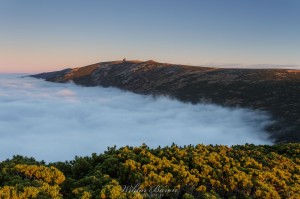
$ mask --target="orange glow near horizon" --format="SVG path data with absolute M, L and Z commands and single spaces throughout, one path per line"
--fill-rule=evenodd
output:
M 220 1 L 216 2 L 192 0 L 188 3 L 184 1 L 135 1 L 130 3 L 123 1 L 70 1 L 55 0 L 42 2 L 39 1 L 29 0 L 25 1 L 0 1 L 0 23 L 2 28 L 0 32 L 0 73 L 34 73 L 58 70 L 66 68 L 80 67 L 98 62 L 120 60 L 124 57 L 128 60 L 154 60 L 158 62 L 199 66 L 204 65 L 211 66 L 218 65 L 228 67 L 248 66 L 263 67 L 272 65 L 276 68 L 289 66 L 299 69 L 300 65 L 299 13 L 300 1 L 280 1 L 272 2 L 255 0 L 251 1 Z

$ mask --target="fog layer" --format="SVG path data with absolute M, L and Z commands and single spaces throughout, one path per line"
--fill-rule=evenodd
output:
M 94 152 L 99 153 L 104 151 L 109 146 L 117 145 L 119 147 L 127 145 L 138 146 L 144 143 L 151 147 L 163 146 L 175 143 L 181 146 L 191 144 L 220 144 L 229 145 L 250 143 L 259 144 L 271 144 L 267 134 L 263 129 L 270 123 L 268 116 L 259 112 L 243 109 L 234 109 L 205 104 L 193 105 L 183 103 L 163 97 L 155 99 L 149 96 L 138 95 L 113 88 L 89 87 L 82 87 L 71 84 L 59 84 L 31 78 L 17 78 L 21 75 L 0 75 L 0 160 L 10 158 L 16 154 L 32 156 L 39 160 L 54 161 L 61 161 L 73 159 L 75 155 L 89 155 Z

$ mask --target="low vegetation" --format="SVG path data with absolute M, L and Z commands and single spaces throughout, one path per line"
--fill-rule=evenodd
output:
M 271 146 L 264 145 L 258 146 L 246 144 L 229 147 L 220 145 L 195 145 L 180 147 L 174 144 L 168 147 L 151 149 L 145 145 L 138 147 L 123 147 L 119 149 L 112 147 L 102 154 L 93 154 L 89 157 L 76 157 L 71 161 L 51 163 L 47 164 L 43 161 L 37 161 L 33 158 L 19 156 L 0 162 L 0 198 L 6 199 L 25 198 L 80 198 L 84 199 L 93 198 L 183 198 L 187 199 L 200 198 L 300 198 L 300 144 L 282 144 Z

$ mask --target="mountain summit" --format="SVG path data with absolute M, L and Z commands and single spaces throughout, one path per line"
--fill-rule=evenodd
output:
M 232 69 L 191 66 L 156 62 L 152 60 L 146 61 L 122 61 L 102 62 L 82 67 L 34 75 L 32 77 L 45 79 L 46 81 L 65 83 L 71 81 L 78 85 L 89 86 L 116 87 L 125 90 L 131 91 L 139 94 L 166 95 L 184 102 L 199 103 L 212 103 L 232 107 L 241 107 L 262 110 L 270 113 L 276 122 L 267 129 L 273 139 L 277 142 L 300 142 L 300 70 L 278 69 Z

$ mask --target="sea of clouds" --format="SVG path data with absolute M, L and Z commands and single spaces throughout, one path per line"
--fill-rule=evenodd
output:
M 230 145 L 250 143 L 259 144 L 272 144 L 263 128 L 271 123 L 269 117 L 263 113 L 246 109 L 234 108 L 225 108 L 217 105 L 205 104 L 191 105 L 164 97 L 154 98 L 150 96 L 139 95 L 113 88 L 91 87 L 82 87 L 70 83 L 66 84 L 52 83 L 37 79 L 27 77 L 23 78 L 16 74 L 0 74 L 0 161 L 18 154 L 33 157 L 38 160 L 53 161 L 71 160 L 76 155 L 82 156 L 89 155 L 94 152 L 99 153 L 104 152 L 108 146 L 139 146 L 144 143 L 151 147 L 163 146 L 175 143 L 181 146 L 191 144 L 219 144 Z

